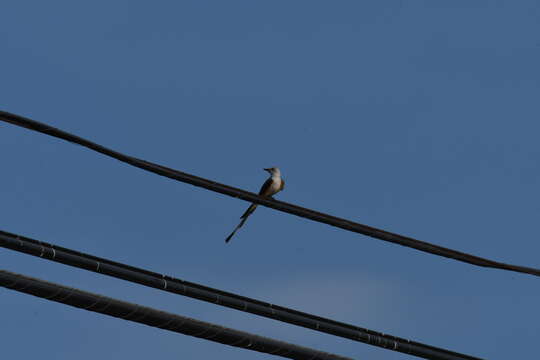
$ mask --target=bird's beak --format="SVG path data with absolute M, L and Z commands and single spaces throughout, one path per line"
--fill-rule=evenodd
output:
M 264 171 L 270 172 L 271 169 L 269 168 L 263 168 Z

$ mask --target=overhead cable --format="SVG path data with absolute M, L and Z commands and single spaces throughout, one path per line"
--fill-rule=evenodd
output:
M 50 126 L 46 124 L 4 111 L 0 111 L 0 120 L 35 131 L 39 132 L 77 144 L 134 166 L 163 176 L 216 192 L 231 196 L 305 218 L 382 240 L 436 255 L 445 257 L 483 267 L 494 268 L 540 276 L 540 269 L 504 263 L 484 258 L 447 248 L 405 236 L 389 232 L 362 224 L 270 198 L 266 198 L 259 195 L 173 169 L 117 152 L 80 137 Z
M 168 292 L 193 298 L 288 323 L 382 348 L 428 359 L 437 360 L 480 360 L 479 358 L 443 349 L 344 323 L 317 316 L 212 288 L 202 285 L 127 265 L 44 242 L 39 241 L 0 230 L 0 246 L 5 248 L 83 269 L 136 283 Z
M 205 322 L 108 297 L 84 291 L 6 271 L 0 269 L 0 286 L 53 301 L 95 312 L 142 324 L 232 346 L 292 359 L 305 360 L 352 360 L 349 358 L 304 347 Z

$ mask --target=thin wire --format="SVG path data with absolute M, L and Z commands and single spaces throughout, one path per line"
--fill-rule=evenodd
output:
M 379 229 L 298 206 L 273 199 L 267 198 L 239 189 L 143 160 L 120 153 L 48 125 L 17 115 L 8 112 L 0 111 L 0 120 L 6 122 L 68 141 L 77 144 L 147 171 L 196 186 L 275 209 L 281 211 L 364 235 L 436 255 L 483 267 L 494 268 L 540 276 L 540 269 L 509 264 L 495 261 L 436 245 L 409 237 L 389 232 Z
M 0 246 L 12 250 L 49 260 L 136 283 L 164 291 L 193 298 L 284 322 L 375 346 L 389 350 L 434 360 L 480 360 L 479 358 L 443 349 L 344 323 L 279 306 L 179 279 L 79 252 L 51 244 L 9 233 L 0 230 Z
M 292 359 L 305 360 L 315 359 L 326 360 L 352 360 L 349 358 L 256 335 L 162 311 L 84 291 L 6 271 L 0 269 L 0 286 L 53 301 L 95 312 L 146 325 L 187 335 L 198 337 L 207 340 L 254 351 L 277 355 L 277 352 L 285 350 L 286 354 L 278 355 Z

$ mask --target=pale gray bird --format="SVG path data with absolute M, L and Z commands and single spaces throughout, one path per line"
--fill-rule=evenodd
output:
M 279 168 L 275 167 L 265 168 L 264 170 L 270 173 L 270 178 L 268 178 L 262 186 L 259 192 L 259 196 L 271 197 L 280 191 L 283 190 L 285 182 L 281 177 L 281 173 Z M 226 238 L 225 242 L 228 243 L 234 235 L 238 229 L 242 227 L 247 219 L 255 210 L 258 205 L 253 202 L 241 217 L 241 221 L 231 234 Z

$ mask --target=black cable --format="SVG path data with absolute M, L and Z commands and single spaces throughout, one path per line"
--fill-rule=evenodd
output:
M 480 360 L 479 358 L 435 347 L 328 319 L 219 290 L 168 276 L 79 252 L 58 246 L 9 233 L 0 230 L 0 246 L 9 249 L 61 263 L 133 282 L 161 290 L 206 301 L 212 303 L 303 327 L 394 351 L 400 352 L 428 359 L 439 360 Z
M 349 358 L 312 349 L 244 332 L 201 321 L 108 297 L 17 274 L 0 269 L 0 285 L 10 289 L 68 305 L 138 323 L 204 339 L 232 346 L 292 359 L 307 360 L 315 359 L 326 360 L 344 360 Z
M 68 141 L 88 148 L 139 168 L 173 179 L 237 198 L 252 202 L 281 211 L 375 238 L 426 252 L 483 267 L 495 268 L 540 276 L 540 269 L 503 263 L 461 252 L 379 229 L 298 206 L 273 199 L 265 198 L 252 193 L 179 171 L 120 153 L 48 125 L 17 115 L 6 112 L 0 110 L 0 120 Z

